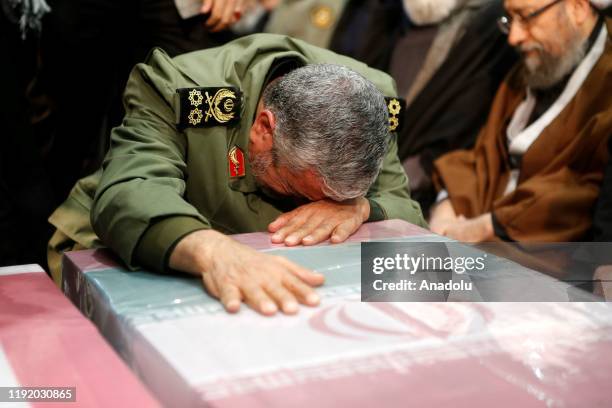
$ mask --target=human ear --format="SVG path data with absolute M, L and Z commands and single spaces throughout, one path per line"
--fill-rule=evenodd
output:
M 567 2 L 568 11 L 572 15 L 575 22 L 578 26 L 582 25 L 587 19 L 590 15 L 593 12 L 591 8 L 590 1 L 586 0 L 575 0 Z
M 274 130 L 276 126 L 276 119 L 273 113 L 267 109 L 261 109 L 257 114 L 251 130 L 250 141 L 253 143 L 257 150 L 268 150 L 272 148 L 273 142 Z

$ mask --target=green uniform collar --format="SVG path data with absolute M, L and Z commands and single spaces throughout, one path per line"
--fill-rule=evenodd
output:
M 278 52 L 277 50 L 259 54 L 254 57 L 247 54 L 237 59 L 224 74 L 226 83 L 214 84 L 219 87 L 232 87 L 240 89 L 242 93 L 241 119 L 239 123 L 226 127 L 227 145 L 228 152 L 235 146 L 243 152 L 246 169 L 246 174 L 242 177 L 229 178 L 228 184 L 231 189 L 246 193 L 251 193 L 259 190 L 255 179 L 252 174 L 248 152 L 250 130 L 262 92 L 266 84 L 274 78 L 300 66 L 307 65 L 304 56 L 295 51 Z M 206 75 L 206 70 L 190 65 L 181 64 L 181 59 L 176 59 L 177 68 L 189 79 L 196 84 L 209 84 Z

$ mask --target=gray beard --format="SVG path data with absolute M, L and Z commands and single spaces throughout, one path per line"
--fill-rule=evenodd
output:
M 274 166 L 274 154 L 270 151 L 268 152 L 253 154 L 249 154 L 251 172 L 255 179 L 255 182 L 259 189 L 267 196 L 274 199 L 283 199 L 287 197 L 278 193 L 272 189 L 263 182 L 262 177 L 266 172 L 269 167 Z
M 271 152 L 266 152 L 268 153 L 249 154 L 251 172 L 258 182 L 261 177 L 266 171 L 268 167 L 273 166 L 273 158 Z
M 539 54 L 540 64 L 536 67 L 531 67 L 523 56 L 523 64 L 525 68 L 527 85 L 532 89 L 537 90 L 543 90 L 551 88 L 559 83 L 582 61 L 586 54 L 587 41 L 577 37 L 568 48 L 567 52 L 562 57 L 553 56 L 541 48 L 539 48 Z

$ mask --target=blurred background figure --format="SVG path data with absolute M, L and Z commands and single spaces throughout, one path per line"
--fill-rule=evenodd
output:
M 0 100 L 3 141 L 0 157 L 0 231 L 2 238 L 0 249 L 0 265 L 36 262 L 45 266 L 45 248 L 51 232 L 46 218 L 65 198 L 76 180 L 88 174 L 98 167 L 107 148 L 110 129 L 119 124 L 123 116 L 121 97 L 129 72 L 135 64 L 142 61 L 153 47 L 161 47 L 172 56 L 225 43 L 238 35 L 228 29 L 257 6 L 265 11 L 276 4 L 279 0 L 132 0 L 0 0 L 0 41 L 5 57 L 0 69 L 2 89 Z
M 612 242 L 612 160 L 609 159 L 612 157 L 612 133 L 609 138 L 608 147 L 608 162 L 600 191 L 600 195 L 595 210 L 593 224 L 593 241 L 598 242 Z M 609 263 L 612 263 L 612 258 L 611 256 Z
M 419 202 L 426 214 L 435 200 L 435 192 L 432 182 L 433 162 L 443 154 L 455 149 L 472 147 L 480 128 L 485 122 L 495 93 L 502 80 L 517 59 L 516 52 L 507 44 L 505 36 L 497 29 L 496 19 L 503 11 L 503 2 L 486 0 L 445 1 L 446 6 L 443 13 L 424 13 L 434 8 L 433 3 L 423 0 L 416 1 L 424 10 L 420 13 L 408 6 L 414 0 L 405 0 L 406 9 L 420 25 L 415 27 L 401 39 L 394 53 L 390 71 L 398 82 L 398 89 L 406 97 L 407 107 L 404 113 L 404 125 L 399 135 L 399 156 L 409 177 L 412 197 Z
M 408 21 L 404 13 L 401 0 L 284 0 L 271 14 L 264 28 L 265 32 L 288 35 L 361 61 L 372 67 L 388 72 L 391 54 L 400 35 L 407 26 Z
M 37 262 L 44 265 L 45 253 L 45 244 L 51 231 L 46 219 L 53 209 L 52 194 L 42 160 L 49 143 L 46 133 L 39 125 L 48 113 L 34 81 L 37 68 L 37 55 L 42 16 L 50 10 L 44 1 L 0 0 L 0 46 L 3 56 L 0 66 L 0 132 L 2 139 L 0 150 L 0 266 Z
M 329 48 L 334 33 L 338 24 L 340 18 L 343 14 L 349 0 L 284 0 L 271 12 L 263 30 L 264 32 L 288 35 L 292 37 L 301 39 L 319 47 L 325 48 Z
M 475 148 L 452 151 L 436 161 L 434 178 L 441 189 L 429 222 L 432 231 L 461 241 L 476 242 L 500 240 L 524 242 L 567 242 L 585 240 L 592 227 L 592 211 L 598 197 L 608 158 L 607 141 L 612 131 L 612 84 L 609 80 L 612 69 L 612 19 L 603 17 L 587 0 L 561 0 L 525 2 L 518 0 L 505 0 L 506 13 L 498 18 L 499 29 L 508 35 L 508 42 L 520 52 L 521 59 L 504 80 L 497 93 L 486 123 L 481 130 Z
M 121 122 L 123 114 L 121 95 L 131 68 L 137 63 L 142 61 L 153 47 L 161 47 L 172 56 L 191 51 L 218 45 L 232 39 L 234 35 L 226 28 L 241 17 L 243 0 L 143 0 L 135 1 L 113 0 L 49 0 L 52 11 L 45 19 L 42 48 L 42 71 L 41 80 L 52 104 L 51 124 L 53 141 L 46 163 L 59 204 L 67 195 L 75 181 L 98 167 L 106 150 L 109 130 Z

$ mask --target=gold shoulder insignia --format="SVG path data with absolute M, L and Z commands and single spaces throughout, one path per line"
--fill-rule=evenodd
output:
M 395 132 L 400 131 L 403 123 L 403 117 L 406 104 L 404 99 L 396 97 L 385 97 L 386 102 L 389 115 L 389 132 Z
M 240 116 L 242 95 L 239 89 L 231 87 L 197 87 L 195 88 L 184 88 L 176 89 L 180 100 L 178 119 L 178 126 L 183 128 L 188 127 L 202 127 L 229 126 L 239 122 Z

